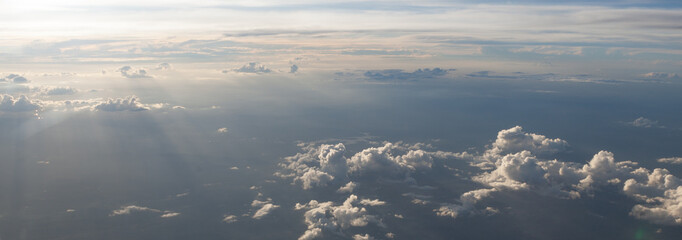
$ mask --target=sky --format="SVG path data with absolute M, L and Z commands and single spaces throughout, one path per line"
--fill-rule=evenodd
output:
M 334 1 L 80 1 L 0 0 L 0 239 L 543 239 L 677 239 L 682 233 L 682 116 L 682 4 L 678 1 L 533 1 Z

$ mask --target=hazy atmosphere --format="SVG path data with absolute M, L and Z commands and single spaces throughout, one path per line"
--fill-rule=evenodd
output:
M 682 229 L 682 2 L 673 0 L 541 1 L 363 1 L 359 0 L 295 1 L 77 1 L 0 0 L 0 239 L 385 239 L 680 239 Z

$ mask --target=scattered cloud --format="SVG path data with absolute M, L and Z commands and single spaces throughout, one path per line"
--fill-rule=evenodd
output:
M 116 71 L 120 72 L 123 77 L 131 79 L 142 78 L 151 78 L 151 76 L 147 75 L 147 71 L 144 69 L 134 69 L 130 66 L 124 66 L 120 68 Z
M 354 154 L 350 157 L 346 157 L 346 148 L 343 143 L 333 144 L 324 144 L 317 146 L 313 144 L 301 145 L 305 153 L 301 153 L 285 158 L 283 163 L 280 163 L 281 170 L 274 175 L 284 178 L 293 178 L 293 183 L 300 183 L 303 189 L 311 189 L 317 187 L 323 187 L 333 182 L 337 184 L 341 181 L 345 182 L 349 179 L 365 176 L 377 177 L 411 182 L 415 181 L 410 176 L 411 172 L 430 169 L 432 165 L 434 157 L 448 157 L 456 155 L 455 153 L 446 154 L 442 152 L 430 152 L 420 149 L 426 146 L 420 143 L 412 144 L 384 142 L 381 146 L 367 148 Z
M 359 201 L 357 195 L 351 195 L 340 205 L 336 205 L 332 202 L 319 202 L 316 200 L 312 200 L 304 204 L 298 203 L 294 206 L 296 210 L 307 210 L 304 214 L 305 223 L 308 227 L 305 233 L 298 239 L 314 239 L 323 236 L 323 231 L 327 231 L 338 234 L 343 234 L 343 230 L 353 227 L 364 227 L 371 223 L 375 224 L 382 227 L 384 226 L 380 218 L 370 215 L 364 207 L 357 207 L 353 204 Z
M 271 198 L 269 198 L 264 201 L 257 200 L 253 200 L 251 204 L 251 206 L 258 209 L 252 216 L 253 219 L 260 219 L 266 216 L 274 210 L 280 207 L 280 206 L 273 203 Z
M 527 47 L 515 48 L 510 50 L 510 52 L 518 53 L 522 53 L 526 52 L 547 55 L 583 55 L 583 47 L 575 47 L 553 46 L 525 46 Z
M 220 128 L 216 131 L 219 133 L 227 133 L 228 131 L 228 129 L 224 127 L 222 128 Z
M 374 240 L 376 239 L 368 234 L 360 235 L 361 234 L 356 234 L 353 236 L 353 240 Z
M 175 217 L 180 215 L 180 213 L 174 212 L 167 212 L 165 213 L 159 217 L 163 218 L 168 218 Z
M 160 63 L 160 65 L 159 63 L 155 69 L 158 70 L 168 70 L 172 69 L 172 68 L 171 64 L 167 63 Z
M 641 76 L 647 79 L 660 80 L 671 80 L 680 79 L 680 76 L 676 73 L 656 72 L 648 72 L 650 73 L 642 74 Z
M 636 127 L 648 128 L 655 127 L 661 127 L 658 122 L 644 117 L 640 117 L 630 122 L 629 122 L 626 124 Z
M 238 221 L 237 216 L 233 215 L 224 215 L 224 217 L 222 221 L 226 223 L 233 223 Z
M 143 104 L 138 101 L 139 99 L 135 96 L 130 96 L 125 98 L 109 99 L 106 101 L 96 105 L 94 107 L 95 110 L 108 112 L 127 111 L 143 111 L 148 110 L 151 108 Z
M 567 199 L 580 198 L 606 186 L 620 187 L 622 193 L 643 203 L 634 206 L 629 215 L 659 224 L 682 225 L 682 213 L 678 210 L 682 203 L 682 180 L 670 174 L 668 170 L 659 168 L 652 170 L 638 167 L 636 162 L 627 161 L 617 162 L 612 152 L 601 151 L 594 155 L 590 161 L 585 164 L 544 159 L 534 154 L 549 151 L 553 152 L 566 143 L 559 139 L 551 139 L 541 135 L 520 132 L 520 126 L 498 132 L 498 140 L 483 155 L 471 158 L 474 162 L 483 159 L 487 161 L 494 160 L 494 166 L 484 166 L 485 171 L 472 177 L 472 180 L 485 186 L 485 188 L 477 189 L 462 194 L 457 204 L 443 204 L 439 209 L 435 209 L 438 215 L 456 218 L 464 214 L 475 213 L 484 213 L 493 214 L 499 211 L 491 207 L 481 208 L 475 207 L 482 199 L 492 197 L 496 191 L 532 191 L 538 194 Z M 515 136 L 530 137 L 531 141 L 508 141 L 511 132 L 516 132 Z
M 28 79 L 22 76 L 15 74 L 10 74 L 1 79 L 0 77 L 0 81 L 5 82 L 17 83 L 18 84 L 27 83 L 29 82 Z
M 17 98 L 12 97 L 14 96 L 2 94 L 0 97 L 0 112 L 31 112 L 43 109 L 40 103 L 41 102 L 29 100 L 26 96 L 22 95 Z
M 38 92 L 42 95 L 54 96 L 57 95 L 72 95 L 78 92 L 78 90 L 74 88 L 66 86 L 49 86 L 45 87 L 39 87 Z
M 412 72 L 404 72 L 403 70 L 399 69 L 373 70 L 367 71 L 363 74 L 367 78 L 376 81 L 417 81 L 427 79 L 432 79 L 445 76 L 449 71 L 453 71 L 452 69 L 448 70 L 439 68 L 428 69 L 430 68 L 426 68 L 422 69 L 419 69 Z
M 339 193 L 352 193 L 357 185 L 357 184 L 351 181 L 345 185 L 341 187 L 336 191 Z
M 668 158 L 660 158 L 656 161 L 663 163 L 676 164 L 682 164 L 682 157 L 670 157 Z
M 180 213 L 169 211 L 164 211 L 147 207 L 138 206 L 134 205 L 130 205 L 128 206 L 124 206 L 119 209 L 113 210 L 112 213 L 108 216 L 113 216 L 128 215 L 137 212 L 146 212 L 161 213 L 160 217 L 163 218 L 168 218 L 175 217 L 180 215 Z
M 361 199 L 359 203 L 362 205 L 375 206 L 379 206 L 384 205 L 387 203 L 384 201 L 382 201 L 378 199 Z
M 261 64 L 257 62 L 251 62 L 239 68 L 233 70 L 234 72 L 243 73 L 258 73 L 256 74 L 268 73 L 272 72 L 272 70 Z

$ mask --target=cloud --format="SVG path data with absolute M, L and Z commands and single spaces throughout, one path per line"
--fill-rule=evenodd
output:
M 434 68 L 432 69 L 426 68 L 410 72 L 404 72 L 403 70 L 399 69 L 373 70 L 367 71 L 363 74 L 367 78 L 376 81 L 417 81 L 427 79 L 431 79 L 445 76 L 451 70 L 447 70 L 439 68 Z
M 547 55 L 583 55 L 583 47 L 575 47 L 553 46 L 527 46 L 520 48 L 510 49 L 510 52 L 519 53 L 527 52 L 540 54 Z
M 455 218 L 462 214 L 467 213 L 475 209 L 475 204 L 482 199 L 489 196 L 492 193 L 496 191 L 496 189 L 476 189 L 478 190 L 469 191 L 461 195 L 460 200 L 460 204 L 446 204 L 435 210 L 438 216 L 446 216 L 450 217 Z
M 565 199 L 575 199 L 594 196 L 595 192 L 606 187 L 620 189 L 622 194 L 638 201 L 631 211 L 631 216 L 657 223 L 682 225 L 682 213 L 678 213 L 677 206 L 682 206 L 682 193 L 677 190 L 682 181 L 664 169 L 647 170 L 630 161 L 616 161 L 614 154 L 608 151 L 599 151 L 586 163 L 561 161 L 552 158 L 569 147 L 568 142 L 559 138 L 550 138 L 539 134 L 525 132 L 520 125 L 498 131 L 495 141 L 480 154 L 458 153 L 424 150 L 432 147 L 425 144 L 412 144 L 384 142 L 351 154 L 343 144 L 301 144 L 302 152 L 286 158 L 279 166 L 283 169 L 275 174 L 284 178 L 294 178 L 294 184 L 301 184 L 305 190 L 332 185 L 340 192 L 350 192 L 351 183 L 370 180 L 376 185 L 376 178 L 412 184 L 417 181 L 412 176 L 415 171 L 429 172 L 442 161 L 461 161 L 481 170 L 467 173 L 470 177 L 465 178 L 483 187 L 464 192 L 454 203 L 440 203 L 430 195 L 406 192 L 401 195 L 412 198 L 412 203 L 420 205 L 440 204 L 434 211 L 436 215 L 455 218 L 473 214 L 498 214 L 499 210 L 490 206 L 480 206 L 481 200 L 498 196 L 502 192 L 532 192 L 539 195 Z M 312 217 L 316 214 L 321 215 L 334 206 L 332 202 L 322 203 L 313 200 L 307 204 L 297 204 L 297 209 L 321 209 L 308 213 L 310 221 L 308 230 L 302 237 L 320 237 L 326 228 L 321 226 L 336 226 L 334 222 Z M 378 206 L 387 204 L 382 200 L 360 199 L 356 197 L 348 202 L 368 206 Z M 443 169 L 457 172 L 454 176 L 463 178 L 463 170 L 447 167 Z M 432 188 L 417 188 L 424 191 L 432 191 Z
M 12 97 L 14 96 L 2 94 L 0 97 L 0 112 L 30 112 L 39 110 L 43 109 L 39 101 L 35 101 L 29 100 L 26 96 L 22 95 L 17 98 Z
M 138 206 L 134 205 L 130 205 L 128 206 L 124 206 L 118 209 L 112 211 L 112 213 L 108 215 L 114 217 L 112 216 L 128 215 L 137 212 L 146 212 L 161 213 L 160 217 L 163 218 L 168 218 L 175 217 L 180 215 L 180 213 L 169 211 L 164 211 L 147 207 Z
M 258 209 L 252 216 L 253 219 L 260 219 L 266 216 L 274 210 L 280 207 L 281 206 L 273 204 L 272 199 L 268 198 L 267 200 L 263 201 L 258 200 L 254 200 L 251 204 L 251 206 Z
M 642 74 L 641 76 L 648 79 L 661 80 L 669 80 L 680 79 L 680 76 L 676 73 L 656 72 L 648 72 L 650 73 Z
M 167 63 L 160 63 L 160 65 L 159 63 L 155 69 L 158 70 L 168 70 L 172 69 L 172 68 L 171 64 Z
M 133 69 L 132 67 L 128 66 L 124 66 L 120 68 L 116 71 L 120 72 L 123 77 L 132 79 L 139 78 L 151 78 L 151 76 L 147 75 L 147 71 L 144 69 Z
M 224 127 L 222 128 L 220 128 L 216 131 L 219 133 L 227 133 L 228 131 L 228 129 Z
M 566 149 L 569 146 L 567 142 L 559 138 L 551 139 L 539 134 L 530 133 L 526 133 L 521 126 L 516 126 L 509 129 L 499 131 L 496 139 L 492 146 L 491 153 L 500 155 L 509 153 L 518 152 L 522 150 L 526 150 L 538 155 L 548 155 L 555 154 Z
M 344 181 L 350 178 L 356 178 L 364 176 L 377 177 L 408 181 L 413 181 L 409 174 L 416 171 L 430 169 L 432 165 L 434 157 L 452 156 L 441 152 L 430 152 L 422 150 L 423 144 L 407 144 L 400 142 L 395 143 L 385 142 L 380 146 L 367 148 L 349 157 L 345 157 L 346 149 L 345 144 L 339 143 L 334 145 L 330 144 L 324 144 L 317 146 L 311 144 L 302 146 L 304 153 L 299 153 L 293 156 L 286 157 L 284 162 L 279 164 L 282 169 L 274 175 L 284 178 L 293 178 L 293 183 L 300 183 L 303 189 L 309 189 L 326 186 L 330 183 Z
M 0 81 L 5 81 L 13 83 L 17 83 L 19 84 L 26 83 L 30 82 L 25 77 L 15 74 L 10 74 L 3 78 L 0 78 Z
M 360 235 L 361 234 L 356 234 L 353 236 L 353 240 L 374 240 L 376 239 L 368 234 Z
M 667 158 L 661 158 L 656 161 L 663 163 L 676 164 L 682 164 L 682 157 L 671 157 Z
M 78 90 L 74 88 L 66 86 L 57 86 L 55 87 L 42 87 L 38 89 L 39 93 L 42 95 L 54 96 L 55 95 L 70 95 L 74 94 L 78 92 Z
M 167 212 L 165 213 L 159 217 L 163 218 L 168 218 L 175 217 L 180 215 L 180 213 L 174 212 Z
M 511 129 L 501 130 L 498 134 L 498 140 L 482 155 L 471 158 L 473 162 L 481 158 L 495 161 L 493 166 L 486 171 L 470 178 L 486 187 L 469 191 L 460 196 L 459 203 L 443 204 L 439 209 L 435 209 L 437 215 L 456 218 L 466 213 L 497 213 L 496 209 L 490 207 L 482 208 L 475 207 L 481 199 L 492 197 L 494 192 L 509 191 L 530 191 L 543 195 L 567 199 L 573 199 L 588 195 L 606 186 L 619 186 L 623 194 L 641 202 L 632 208 L 630 215 L 659 224 L 682 225 L 682 189 L 682 180 L 669 173 L 668 170 L 658 168 L 653 170 L 637 167 L 638 163 L 627 161 L 616 162 L 613 152 L 601 151 L 594 155 L 590 161 L 585 164 L 544 159 L 533 153 L 552 152 L 567 144 L 561 139 L 550 139 L 541 135 L 520 132 L 520 126 Z M 511 139 L 519 140 L 519 135 L 524 141 L 507 141 Z
M 293 64 L 290 69 L 290 72 L 288 73 L 294 73 L 298 72 L 299 67 L 295 64 Z
M 363 199 L 358 202 L 362 205 L 373 206 L 379 206 L 384 205 L 387 203 L 384 201 L 382 201 L 378 199 Z
M 125 98 L 109 99 L 106 101 L 98 104 L 94 106 L 95 110 L 108 112 L 127 111 L 142 111 L 149 110 L 150 107 L 143 104 L 138 101 L 139 99 L 135 96 L 130 96 Z
M 251 62 L 239 68 L 233 70 L 233 71 L 241 73 L 255 73 L 259 74 L 266 73 L 270 73 L 271 71 L 270 69 L 263 65 L 258 63 L 259 62 Z
M 663 127 L 658 124 L 658 121 L 656 121 L 642 117 L 640 117 L 631 122 L 629 122 L 626 124 L 636 127 L 648 128 L 655 127 Z
M 352 204 L 358 202 L 358 197 L 355 195 L 351 195 L 340 205 L 336 205 L 332 202 L 319 202 L 316 200 L 312 200 L 304 204 L 296 203 L 295 210 L 307 210 L 304 214 L 304 221 L 309 229 L 298 239 L 314 239 L 323 236 L 323 231 L 329 231 L 333 233 L 343 234 L 343 230 L 353 227 L 364 227 L 371 223 L 375 224 L 382 227 L 384 226 L 380 219 L 374 215 L 370 215 L 364 207 L 357 207 Z
M 222 221 L 226 223 L 233 223 L 238 221 L 237 216 L 233 215 L 225 215 Z
M 357 184 L 351 181 L 345 185 L 341 187 L 336 191 L 339 193 L 352 193 L 355 188 L 357 185 Z

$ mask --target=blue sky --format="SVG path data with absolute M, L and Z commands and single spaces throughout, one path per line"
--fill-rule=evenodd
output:
M 682 101 L 682 12 L 677 1 L 224 1 L 4 1 L 0 2 L 0 137 L 0 239 L 12 239 L 500 239 L 677 239 L 682 233 L 682 116 L 677 109 Z

